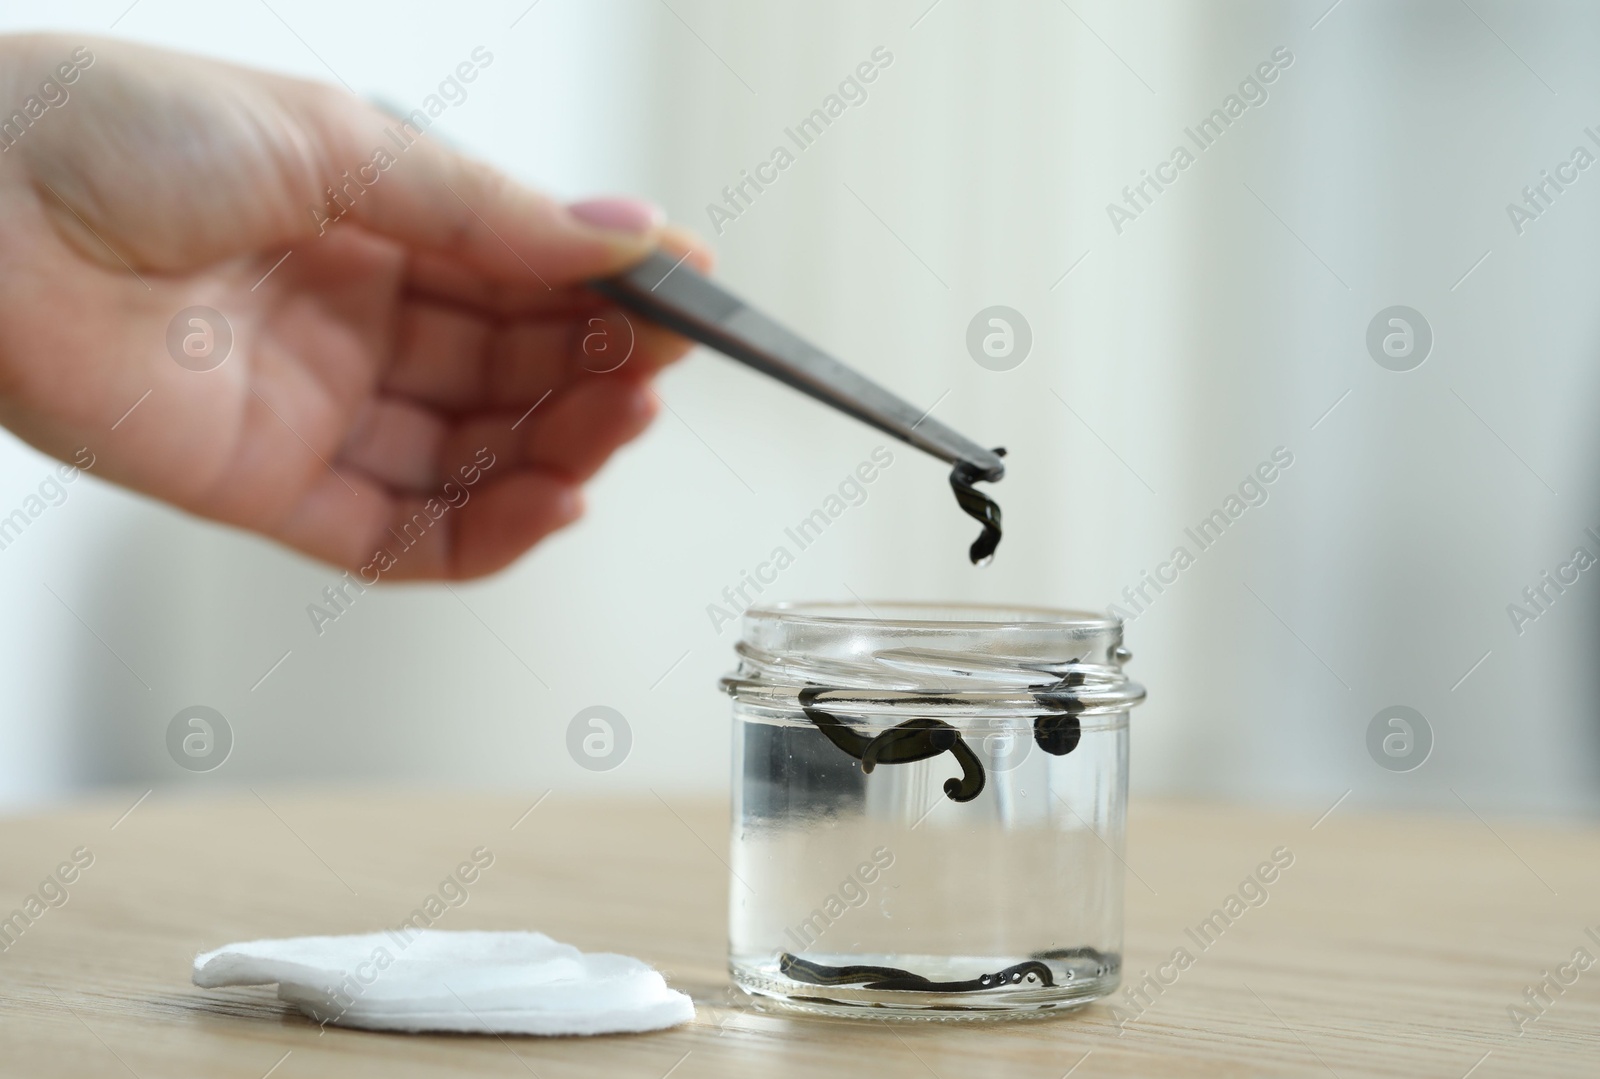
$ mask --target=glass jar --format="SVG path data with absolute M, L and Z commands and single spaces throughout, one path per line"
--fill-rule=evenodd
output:
M 769 1004 L 838 1016 L 963 1019 L 1040 1015 L 1105 996 L 1120 984 L 1128 711 L 1145 693 L 1123 675 L 1122 622 L 1083 612 L 967 606 L 783 604 L 744 613 L 737 670 L 721 682 L 733 699 L 734 730 L 729 967 L 735 984 Z

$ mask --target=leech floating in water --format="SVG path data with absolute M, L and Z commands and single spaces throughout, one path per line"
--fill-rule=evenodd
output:
M 953 725 L 932 717 L 915 717 L 868 737 L 836 716 L 816 706 L 816 700 L 829 690 L 809 685 L 798 692 L 798 701 L 804 714 L 837 748 L 861 763 L 863 773 L 870 775 L 878 764 L 902 764 L 928 760 L 948 751 L 962 767 L 963 777 L 947 779 L 943 785 L 944 793 L 954 802 L 970 802 L 979 796 L 987 783 L 982 763 Z M 1060 700 L 1046 692 L 1084 684 L 1084 674 L 1072 671 L 1033 697 L 1051 712 L 1034 718 L 1034 740 L 1041 750 L 1057 757 L 1071 753 L 1081 740 L 1081 724 L 1076 714 L 1084 705 L 1075 699 Z M 924 698 L 897 698 L 897 704 L 938 703 L 942 698 L 932 696 Z
M 1062 756 L 1072 752 L 1081 740 L 1081 725 L 1076 713 L 1083 709 L 1083 703 L 1075 698 L 1059 699 L 1045 693 L 1035 693 L 1034 697 L 1040 703 L 1057 711 L 1036 718 L 1034 724 L 1034 739 L 1039 748 L 1052 755 Z M 1058 682 L 1050 686 L 1048 690 L 1061 690 L 1085 684 L 1086 678 L 1081 672 L 1069 672 Z
M 1001 508 L 991 497 L 975 489 L 974 484 L 983 478 L 982 473 L 970 463 L 962 462 L 953 467 L 950 477 L 950 483 L 961 509 L 983 525 L 983 531 L 970 547 L 969 556 L 973 565 L 985 565 L 992 559 L 1002 537 Z M 997 447 L 992 451 L 998 456 L 1005 456 L 1004 448 Z
M 829 690 L 809 685 L 797 693 L 802 711 L 835 746 L 861 763 L 863 773 L 871 773 L 877 764 L 901 764 L 930 759 L 948 751 L 962 765 L 963 778 L 945 780 L 944 791 L 952 801 L 970 802 L 982 792 L 986 781 L 982 764 L 953 725 L 931 717 L 915 717 L 869 738 L 836 716 L 815 706 L 817 699 Z M 902 968 L 870 965 L 827 966 L 784 952 L 779 957 L 779 972 L 795 981 L 824 986 L 937 993 L 966 993 L 1019 985 L 1054 987 L 1053 974 L 1045 959 L 1094 958 L 1104 970 L 1109 958 L 1092 948 L 1075 948 L 1036 953 L 1034 958 L 970 980 L 937 982 Z M 1055 694 L 1086 683 L 1085 674 L 1071 670 L 1057 682 L 1035 687 L 1034 700 L 1051 711 L 1034 719 L 1034 741 L 1045 752 L 1058 757 L 1071 753 L 1080 743 L 1082 701 Z M 991 556 L 999 537 L 999 506 L 957 480 L 961 472 L 959 465 L 951 480 L 964 509 L 985 522 L 985 532 L 973 546 L 973 562 Z M 992 508 L 992 518 L 972 512 L 962 490 Z M 941 697 L 896 698 L 899 704 L 938 703 Z
M 815 700 L 828 690 L 809 685 L 798 693 L 798 699 L 803 712 L 836 747 L 862 763 L 862 772 L 871 774 L 877 764 L 903 764 L 929 759 L 946 752 L 955 757 L 964 772 L 960 779 L 947 779 L 942 787 L 952 801 L 965 802 L 975 799 L 984 789 L 985 779 L 982 764 L 954 727 L 940 720 L 929 717 L 917 717 L 883 731 L 874 737 L 863 735 L 837 717 L 815 706 Z
M 1036 743 L 1044 752 L 1057 756 L 1063 756 L 1075 749 L 1081 737 L 1081 726 L 1077 716 L 1069 714 L 1053 714 L 1037 717 L 1034 726 L 1034 738 Z
M 779 958 L 779 973 L 796 981 L 825 986 L 845 986 L 873 990 L 896 990 L 941 993 L 964 993 L 1024 984 L 1051 987 L 1055 985 L 1050 967 L 1043 962 L 1032 960 L 1016 964 L 994 973 L 967 980 L 938 982 L 899 968 L 868 965 L 829 966 L 812 962 L 784 951 Z

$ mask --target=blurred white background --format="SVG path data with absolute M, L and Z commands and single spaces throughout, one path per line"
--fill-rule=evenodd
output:
M 0 29 L 113 35 L 348 85 L 410 110 L 480 44 L 495 60 L 433 131 L 560 196 L 639 192 L 714 239 L 724 282 L 974 439 L 1010 448 L 1005 540 L 994 566 L 976 571 L 961 557 L 976 528 L 954 508 L 942 466 L 896 444 L 891 467 L 764 598 L 948 598 L 1104 608 L 1159 564 L 1279 446 L 1294 465 L 1127 628 L 1133 673 L 1151 692 L 1134 718 L 1134 791 L 1296 804 L 1315 814 L 1335 802 L 1556 814 L 1600 809 L 1599 580 L 1588 572 L 1519 636 L 1506 609 L 1600 527 L 1597 324 L 1600 173 L 1584 175 L 1519 236 L 1505 210 L 1600 124 L 1599 10 L 1575 3 L 1120 3 L 1092 0 L 735 3 L 730 0 L 552 0 L 465 4 L 79 0 L 0 10 Z M 0 555 L 0 805 L 17 808 L 100 786 L 386 783 L 507 789 L 722 789 L 728 764 L 728 708 L 715 680 L 732 665 L 733 626 L 716 633 L 706 610 L 885 439 L 702 351 L 662 380 L 668 411 L 592 485 L 588 517 L 492 581 L 372 590 L 319 636 L 305 610 L 337 572 L 87 479 Z M 894 60 L 850 109 L 718 237 L 706 211 L 879 46 Z M 1119 234 L 1106 211 L 1281 46 L 1294 58 L 1253 106 Z M 221 711 L 237 742 L 222 768 L 194 775 L 173 764 L 164 737 L 175 712 L 198 703 Z M 580 769 L 565 748 L 568 721 L 592 704 L 617 708 L 633 730 L 631 755 L 608 773 Z M 1369 321 L 1393 304 L 1420 310 L 1435 336 L 1427 362 L 1405 373 L 1379 367 L 1365 345 Z M 1368 755 L 1368 723 L 1390 705 L 1415 707 L 1433 730 L 1433 752 L 1419 769 L 1392 773 Z M 1013 371 L 987 371 L 967 352 L 967 324 L 991 304 L 1016 308 L 1032 327 L 1032 352 Z M 7 436 L 0 447 L 0 508 L 17 506 L 50 464 Z

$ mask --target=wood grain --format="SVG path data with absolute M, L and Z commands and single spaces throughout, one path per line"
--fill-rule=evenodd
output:
M 1476 819 L 1364 816 L 1343 805 L 1312 829 L 1316 818 L 1176 803 L 1135 805 L 1130 825 L 1126 985 L 1185 948 L 1195 961 L 1141 1011 L 1118 999 L 1060 1018 L 1019 1023 L 936 1025 L 788 1019 L 745 1008 L 729 994 L 725 974 L 726 805 L 678 797 L 596 801 L 556 791 L 541 801 L 454 794 L 334 797 L 269 792 L 199 799 L 158 792 L 118 822 L 138 794 L 0 824 L 0 916 L 20 904 L 75 848 L 88 847 L 95 861 L 0 957 L 0 1075 L 36 1078 L 102 1076 L 306 1079 L 312 1077 L 537 1076 L 699 1077 L 864 1075 L 921 1077 L 1296 1076 L 1600 1076 L 1600 942 L 1600 853 L 1600 829 Z M 463 903 L 440 918 L 439 928 L 536 928 L 586 949 L 623 951 L 656 964 L 700 1005 L 695 1024 L 659 1034 L 591 1039 L 395 1036 L 319 1028 L 278 1003 L 270 989 L 198 990 L 188 981 L 193 954 L 227 942 L 269 936 L 368 931 L 397 924 L 478 846 L 496 856 Z M 1207 949 L 1187 934 L 1278 846 L 1294 852 L 1294 864 Z M 1520 1032 L 1508 1009 L 1580 947 L 1598 960 Z

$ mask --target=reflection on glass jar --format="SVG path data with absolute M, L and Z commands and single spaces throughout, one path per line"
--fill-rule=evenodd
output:
M 735 703 L 729 966 L 736 985 L 772 1004 L 825 1014 L 945 1018 L 1018 1017 L 1079 1005 L 1110 993 L 1120 982 L 1128 710 L 1145 692 L 1124 677 L 1120 621 L 1082 612 L 954 606 L 807 604 L 752 609 L 744 614 L 738 669 L 722 681 Z

